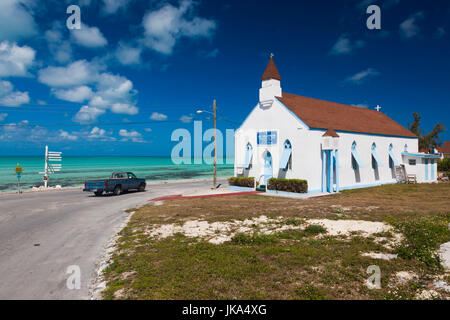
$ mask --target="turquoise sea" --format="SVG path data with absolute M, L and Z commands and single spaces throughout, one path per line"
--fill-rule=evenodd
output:
M 62 167 L 61 171 L 50 175 L 49 186 L 61 185 L 63 187 L 78 186 L 82 186 L 85 180 L 90 179 L 102 179 L 108 177 L 113 171 L 130 171 L 135 173 L 139 178 L 145 178 L 149 181 L 162 180 L 194 179 L 201 178 L 212 178 L 213 174 L 213 166 L 204 164 L 200 165 L 174 165 L 170 157 L 131 157 L 103 156 L 91 157 L 63 156 Z M 23 169 L 21 184 L 23 190 L 29 189 L 33 186 L 38 186 L 42 185 L 42 174 L 38 173 L 44 171 L 44 156 L 4 156 L 0 158 L 0 192 L 11 191 L 17 190 L 17 177 L 14 171 L 18 162 Z M 219 164 L 216 172 L 219 177 L 233 176 L 233 164 Z

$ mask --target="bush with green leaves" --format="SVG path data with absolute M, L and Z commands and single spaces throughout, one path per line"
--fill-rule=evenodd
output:
M 228 181 L 229 185 L 233 186 L 246 187 L 253 188 L 254 186 L 254 177 L 232 177 L 228 179 Z
M 308 191 L 308 183 L 306 180 L 296 179 L 285 179 L 271 178 L 268 182 L 268 189 L 270 190 L 274 190 L 287 192 L 300 193 L 307 193 Z
M 443 160 L 439 159 L 437 163 L 438 169 L 438 171 L 443 172 L 450 172 L 450 158 L 444 158 Z

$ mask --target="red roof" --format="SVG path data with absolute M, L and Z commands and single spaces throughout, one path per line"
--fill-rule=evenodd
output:
M 275 64 L 272 57 L 271 57 L 269 62 L 263 75 L 261 79 L 262 81 L 272 79 L 280 80 L 281 82 L 281 77 Z
M 442 147 L 438 147 L 437 150 L 441 153 L 450 153 L 450 141 L 445 141 Z
M 277 97 L 281 102 L 311 128 L 323 129 L 325 130 L 332 128 L 337 131 L 343 131 L 397 136 L 417 138 L 418 137 L 401 125 L 382 113 L 374 110 L 353 106 L 346 105 L 317 99 L 300 96 L 287 93 L 283 93 L 281 97 Z
M 339 137 L 339 135 L 332 129 L 328 129 L 323 135 L 323 137 L 327 136 L 334 137 Z

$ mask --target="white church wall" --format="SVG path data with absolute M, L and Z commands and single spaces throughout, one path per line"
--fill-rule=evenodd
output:
M 339 136 L 339 162 L 340 166 L 339 171 L 339 183 L 341 189 L 352 188 L 381 184 L 392 183 L 396 182 L 395 175 L 393 169 L 389 168 L 389 146 L 393 144 L 393 152 L 397 160 L 402 164 L 402 157 L 401 153 L 405 151 L 405 145 L 408 145 L 408 149 L 415 150 L 418 148 L 418 144 L 417 139 L 406 138 L 390 136 L 381 136 L 365 134 L 338 132 Z M 356 170 L 353 169 L 352 162 L 352 155 L 351 153 L 353 141 L 357 143 L 356 149 L 363 165 Z M 376 152 L 382 165 L 377 167 L 376 171 L 372 166 L 372 146 L 374 142 L 376 145 Z

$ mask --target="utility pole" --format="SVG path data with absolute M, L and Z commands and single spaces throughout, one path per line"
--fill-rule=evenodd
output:
M 216 188 L 217 182 L 217 158 L 216 139 L 216 101 L 214 98 L 213 105 L 213 126 L 214 144 L 214 171 L 213 188 Z

